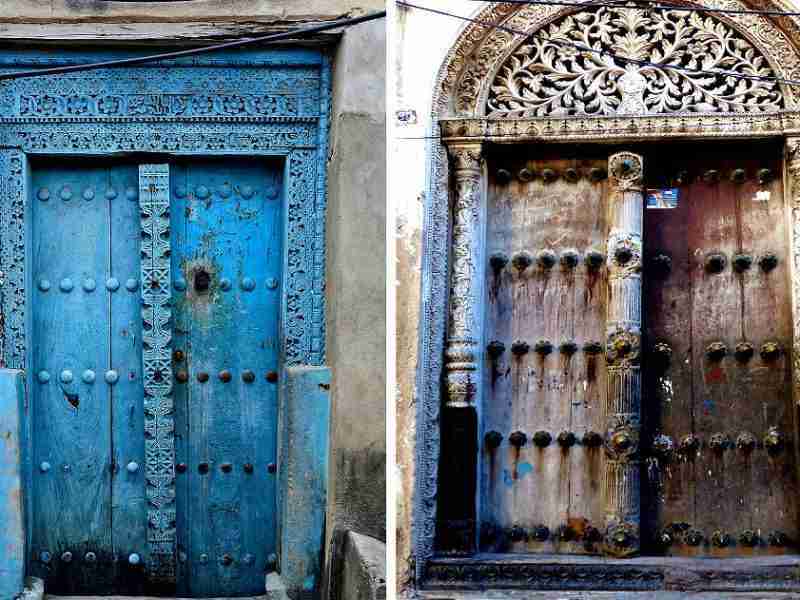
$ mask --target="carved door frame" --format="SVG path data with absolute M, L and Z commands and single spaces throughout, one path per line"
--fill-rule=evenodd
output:
M 327 189 L 326 163 L 332 63 L 322 49 L 272 49 L 246 53 L 159 62 L 127 69 L 13 80 L 0 87 L 0 360 L 3 368 L 26 370 L 27 386 L 33 385 L 28 332 L 31 328 L 32 276 L 28 270 L 31 211 L 30 160 L 76 156 L 117 157 L 135 154 L 135 163 L 164 163 L 173 157 L 269 157 L 283 160 L 283 256 L 280 319 L 281 391 L 286 367 L 321 366 L 325 363 L 325 224 Z M 149 434 L 145 471 L 148 503 L 148 546 L 151 556 L 168 555 L 150 571 L 152 585 L 168 590 L 175 580 L 175 461 L 171 396 L 159 389 L 144 412 L 159 423 Z M 0 60 L 3 71 L 94 62 L 97 55 L 87 51 L 65 51 L 63 55 L 9 49 Z M 168 233 L 169 222 L 163 218 L 168 198 L 157 166 L 141 172 L 143 210 L 151 211 L 141 226 Z M 286 482 L 294 476 L 281 467 L 278 489 L 280 571 L 291 580 L 307 578 L 306 565 L 299 565 L 296 547 L 281 553 L 281 520 Z M 206 69 L 233 92 L 192 92 L 192 69 Z M 136 82 L 146 80 L 148 68 L 169 68 L 176 78 L 148 82 L 152 93 L 142 94 Z M 277 81 L 281 90 L 302 85 L 308 96 L 266 89 L 269 81 Z M 153 318 L 169 321 L 169 314 L 156 314 L 163 301 L 149 303 L 143 284 L 143 305 L 154 308 Z M 289 441 L 279 427 L 278 436 L 279 462 L 286 458 Z M 143 278 L 168 279 L 169 261 L 166 257 L 166 273 L 142 272 Z M 169 339 L 157 341 L 153 349 L 169 353 Z M 25 456 L 27 482 L 32 476 L 30 457 Z M 145 364 L 145 390 L 154 387 Z M 302 537 L 305 530 L 290 534 Z M 279 397 L 282 414 L 284 400 Z
M 607 559 L 575 559 L 565 556 L 526 560 L 506 560 L 501 557 L 437 557 L 435 546 L 439 457 L 457 454 L 463 449 L 439 446 L 448 437 L 439 430 L 446 410 L 479 406 L 482 370 L 482 288 L 488 261 L 484 249 L 487 173 L 484 158 L 490 145 L 589 143 L 633 147 L 642 142 L 671 140 L 684 141 L 784 139 L 785 187 L 788 200 L 786 219 L 790 230 L 793 342 L 800 345 L 800 116 L 797 88 L 780 84 L 778 109 L 728 112 L 712 108 L 691 113 L 692 106 L 670 113 L 648 113 L 644 102 L 621 102 L 616 113 L 563 115 L 558 112 L 529 117 L 524 110 L 499 112 L 487 104 L 494 84 L 508 58 L 538 30 L 581 8 L 493 3 L 476 14 L 475 21 L 466 25 L 443 63 L 436 81 L 431 117 L 433 140 L 429 148 L 429 185 L 424 222 L 420 360 L 417 377 L 419 396 L 413 536 L 416 581 L 426 588 L 507 587 L 525 589 L 669 589 L 672 567 L 695 570 L 705 589 L 800 589 L 800 579 L 795 573 L 800 557 L 789 557 L 759 565 L 743 562 L 675 560 L 631 559 L 610 567 Z M 795 19 L 790 27 L 759 15 L 740 15 L 718 19 L 763 55 L 775 76 L 786 78 L 800 62 L 800 30 Z M 792 390 L 795 403 L 800 403 L 800 355 L 792 352 Z M 737 8 L 749 8 L 745 2 L 735 2 Z

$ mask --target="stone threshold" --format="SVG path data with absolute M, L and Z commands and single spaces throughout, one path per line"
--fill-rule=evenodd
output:
M 480 592 L 459 591 L 449 592 L 419 592 L 415 595 L 409 595 L 405 600 L 730 600 L 798 600 L 798 593 L 768 592 L 688 592 L 666 591 L 626 592 L 563 592 L 559 591 L 537 592 L 510 590 L 487 590 Z

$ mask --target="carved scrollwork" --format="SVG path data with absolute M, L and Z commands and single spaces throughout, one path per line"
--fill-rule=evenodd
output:
M 612 178 L 614 186 L 620 189 L 627 189 L 633 186 L 641 185 L 643 176 L 643 165 L 641 156 L 628 152 L 621 152 L 614 155 L 609 158 L 609 173 Z
M 607 364 L 616 366 L 627 365 L 638 365 L 640 360 L 641 346 L 640 336 L 632 332 L 623 330 L 617 330 L 608 335 L 606 347 L 606 354 Z
M 609 252 L 608 261 L 609 267 L 612 271 L 612 276 L 624 276 L 630 274 L 637 274 L 641 272 L 642 268 L 642 244 L 640 236 L 631 233 L 613 232 L 609 237 Z
M 781 89 L 775 81 L 726 77 L 712 72 L 730 72 L 750 76 L 774 78 L 775 73 L 763 55 L 745 37 L 714 17 L 679 10 L 649 11 L 626 7 L 587 8 L 580 12 L 562 17 L 525 39 L 506 60 L 491 85 L 487 105 L 488 116 L 525 117 L 555 115 L 638 115 L 650 113 L 701 112 L 760 112 L 781 110 L 784 106 Z M 651 64 L 635 64 L 628 61 L 643 61 Z M 675 68 L 657 66 L 664 64 Z
M 608 527 L 604 537 L 604 552 L 608 555 L 619 558 L 630 556 L 638 552 L 639 544 L 639 527 L 631 523 L 618 523 Z
M 612 460 L 620 462 L 625 462 L 634 458 L 638 455 L 639 447 L 639 431 L 630 424 L 623 424 L 608 432 L 605 446 L 607 455 Z

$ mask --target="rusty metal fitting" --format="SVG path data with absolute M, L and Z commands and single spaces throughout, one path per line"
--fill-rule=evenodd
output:
M 704 172 L 703 177 L 704 182 L 710 184 L 715 183 L 719 181 L 719 171 L 715 169 L 710 169 Z
M 588 431 L 583 435 L 582 442 L 582 446 L 590 448 L 597 448 L 601 446 L 603 441 L 602 437 L 599 433 L 592 431 Z
M 526 167 L 521 169 L 520 169 L 517 175 L 518 179 L 522 182 L 526 183 L 532 181 L 535 177 L 535 173 L 531 170 Z
M 650 269 L 652 273 L 658 277 L 666 277 L 671 271 L 672 265 L 672 261 L 671 257 L 663 253 L 655 254 L 650 261 Z
M 747 342 L 741 342 L 736 345 L 734 352 L 734 355 L 737 361 L 742 362 L 747 362 L 753 357 L 754 353 L 754 348 L 752 344 Z
M 756 448 L 757 444 L 757 440 L 753 434 L 749 432 L 741 432 L 737 438 L 736 443 L 737 448 L 746 453 L 750 453 Z
M 511 344 L 511 350 L 512 354 L 518 357 L 528 353 L 530 349 L 530 345 L 526 342 L 521 340 L 517 340 Z
M 580 176 L 579 172 L 574 168 L 571 167 L 564 170 L 564 180 L 570 183 L 574 183 L 579 180 Z
M 505 346 L 502 342 L 498 341 L 491 341 L 487 346 L 487 352 L 491 360 L 495 360 L 499 358 L 503 354 L 505 350 Z
M 773 531 L 768 534 L 768 542 L 771 546 L 776 547 L 784 547 L 790 545 L 790 540 L 788 536 L 784 533 L 780 531 Z
M 691 529 L 685 533 L 685 540 L 687 545 L 696 547 L 700 545 L 704 538 L 703 534 L 700 530 L 696 529 Z
M 512 260 L 512 264 L 517 270 L 521 272 L 530 266 L 533 262 L 533 258 L 529 252 L 525 251 L 520 251 L 513 256 Z
M 533 438 L 534 445 L 540 448 L 545 448 L 551 444 L 552 440 L 552 436 L 546 431 L 541 430 L 534 433 Z
M 785 448 L 785 439 L 782 433 L 778 429 L 777 427 L 771 427 L 768 431 L 763 440 L 764 447 L 771 456 L 779 455 Z
M 732 543 L 732 539 L 730 535 L 723 531 L 719 530 L 715 530 L 712 534 L 711 539 L 711 544 L 718 548 L 723 548 L 728 546 Z
M 534 346 L 534 351 L 541 356 L 546 356 L 552 353 L 553 349 L 553 345 L 551 341 L 545 339 L 537 340 Z
M 268 382 L 272 383 L 276 383 L 278 380 L 278 373 L 275 371 L 268 371 L 265 377 Z
M 598 270 L 602 267 L 606 260 L 605 254 L 596 250 L 590 250 L 586 255 L 584 261 L 586 265 L 589 270 L 594 271 Z
M 233 562 L 233 558 L 227 553 L 222 555 L 220 559 L 220 564 L 224 566 L 229 566 L 234 563 Z
M 527 436 L 524 432 L 520 431 L 515 431 L 509 435 L 509 441 L 510 445 L 518 449 L 526 445 L 527 441 Z
M 596 183 L 601 181 L 607 178 L 607 173 L 606 169 L 597 167 L 592 167 L 589 172 L 589 177 L 590 181 Z
M 173 360 L 176 362 L 182 362 L 185 358 L 185 354 L 182 350 L 178 349 L 177 349 L 173 351 Z
M 609 439 L 609 445 L 611 449 L 620 454 L 626 453 L 628 451 L 634 446 L 635 441 L 630 432 L 625 429 L 614 432 Z
M 178 463 L 176 466 L 176 471 L 179 473 L 183 473 L 187 470 L 187 466 L 186 463 Z
M 486 445 L 491 451 L 497 448 L 501 445 L 503 437 L 501 433 L 493 430 L 486 433 L 484 439 Z
M 760 184 L 766 184 L 772 181 L 774 177 L 774 174 L 772 170 L 768 168 L 762 168 L 757 171 L 757 178 Z
M 187 371 L 183 370 L 178 370 L 175 375 L 177 382 L 181 383 L 185 383 L 188 382 L 189 376 Z
M 273 474 L 275 474 L 277 470 L 277 467 L 275 463 L 268 463 L 267 468 L 268 473 Z
M 254 382 L 256 377 L 254 372 L 251 370 L 247 370 L 243 371 L 241 376 L 242 380 L 246 383 L 252 383 Z
M 733 445 L 731 441 L 726 434 L 717 432 L 711 435 L 708 446 L 713 452 L 720 454 Z
M 708 273 L 715 274 L 721 273 L 725 268 L 727 263 L 727 259 L 725 255 L 721 253 L 711 253 L 705 257 L 705 269 Z
M 600 342 L 596 341 L 588 341 L 583 346 L 583 350 L 586 354 L 591 355 L 595 355 L 603 353 L 603 346 Z
M 572 340 L 562 342 L 559 346 L 560 353 L 569 356 L 573 355 L 577 352 L 578 348 L 577 344 Z
M 205 372 L 199 372 L 196 377 L 199 382 L 203 383 L 208 381 L 209 379 L 209 374 Z
M 244 463 L 243 468 L 244 472 L 248 474 L 252 474 L 254 471 L 254 467 L 252 463 Z
M 512 176 L 511 172 L 506 169 L 501 168 L 496 170 L 496 180 L 500 183 L 505 183 L 509 182 Z
M 758 545 L 760 541 L 759 537 L 756 531 L 749 529 L 742 532 L 739 537 L 739 542 L 743 545 L 747 547 L 754 547 Z
M 713 361 L 719 361 L 723 359 L 727 354 L 727 347 L 724 342 L 719 341 L 717 342 L 713 342 L 706 347 L 706 356 L 708 360 Z
M 740 184 L 746 181 L 746 172 L 743 168 L 738 168 L 731 171 L 730 176 L 730 180 L 731 182 Z
M 574 432 L 563 431 L 558 434 L 557 439 L 558 444 L 563 449 L 568 449 L 575 445 L 576 441 L 576 437 Z
M 544 542 L 548 540 L 550 536 L 550 531 L 548 527 L 543 524 L 539 524 L 534 526 L 531 532 L 530 538 L 535 541 L 540 542 Z
M 507 265 L 509 261 L 509 256 L 502 252 L 498 252 L 492 254 L 489 260 L 490 266 L 495 273 L 499 273 Z
M 569 249 L 564 251 L 561 255 L 560 260 L 561 265 L 565 268 L 570 269 L 574 269 L 579 263 L 580 257 L 577 251 L 573 249 Z
M 230 371 L 226 369 L 223 370 L 218 373 L 218 376 L 221 382 L 227 383 L 231 381 L 232 379 L 232 375 Z
M 222 463 L 220 467 L 222 472 L 227 473 L 228 473 L 232 472 L 233 466 L 231 463 Z
M 738 253 L 733 256 L 732 263 L 734 270 L 739 273 L 742 273 L 747 270 L 752 266 L 753 260 L 752 255 L 744 253 Z
M 537 254 L 537 262 L 540 268 L 547 270 L 551 269 L 557 262 L 557 258 L 555 253 L 551 250 L 547 249 L 542 249 Z
M 198 471 L 203 474 L 208 473 L 209 471 L 209 464 L 206 462 L 200 462 L 198 466 Z
M 763 361 L 771 361 L 775 360 L 779 357 L 781 353 L 781 349 L 780 345 L 776 342 L 771 341 L 769 342 L 765 342 L 760 348 L 760 355 Z
M 758 263 L 763 272 L 769 272 L 773 270 L 778 264 L 778 258 L 776 254 L 770 252 L 762 255 L 759 259 Z
M 674 441 L 669 435 L 661 434 L 654 437 L 651 448 L 654 455 L 658 458 L 667 463 L 671 459 L 674 452 Z
M 545 183 L 552 183 L 558 179 L 558 173 L 554 169 L 550 168 L 544 168 L 542 171 L 542 178 Z
M 688 455 L 695 454 L 700 448 L 701 444 L 700 440 L 696 435 L 692 434 L 688 434 L 682 438 L 680 443 L 678 447 L 678 451 L 683 454 Z

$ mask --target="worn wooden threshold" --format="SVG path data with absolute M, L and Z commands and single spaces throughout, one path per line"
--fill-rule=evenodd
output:
M 44 600 L 198 600 L 194 599 L 173 597 L 135 596 L 88 596 L 84 595 L 74 596 L 61 596 L 45 594 Z M 204 600 L 269 600 L 270 596 L 265 595 L 259 596 L 237 597 L 228 597 L 208 598 Z

